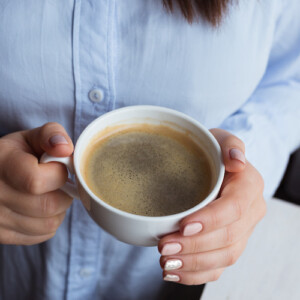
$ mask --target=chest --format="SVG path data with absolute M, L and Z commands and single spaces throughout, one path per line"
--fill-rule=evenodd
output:
M 196 118 L 209 127 L 216 126 L 243 104 L 256 88 L 265 71 L 271 46 L 278 11 L 278 7 L 270 1 L 253 2 L 241 1 L 239 6 L 231 6 L 220 28 L 213 28 L 202 22 L 188 24 L 177 11 L 172 15 L 166 12 L 159 1 L 141 1 L 137 0 L 119 1 L 71 1 L 37 1 L 30 0 L 25 3 L 13 0 L 2 2 L 0 22 L 0 42 L 1 46 L 0 63 L 0 110 L 13 117 L 23 109 L 23 115 L 17 121 L 17 128 L 34 126 L 38 123 L 59 120 L 72 130 L 74 118 L 82 122 L 84 126 L 94 118 L 109 110 L 128 105 L 146 104 L 168 106 L 184 112 Z M 93 103 L 89 98 L 89 92 L 96 88 L 102 89 L 104 97 L 102 103 Z M 28 118 L 34 112 L 35 118 Z

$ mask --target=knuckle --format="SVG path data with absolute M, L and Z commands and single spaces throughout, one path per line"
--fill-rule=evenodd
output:
M 220 277 L 222 273 L 223 272 L 218 271 L 214 271 L 212 274 L 212 276 L 210 280 L 211 281 L 217 281 Z
M 234 243 L 235 241 L 235 234 L 233 230 L 230 226 L 226 226 L 224 230 L 225 232 L 224 237 L 225 235 L 225 243 L 226 245 L 230 245 Z
M 235 264 L 238 258 L 238 255 L 235 253 L 237 252 L 232 249 L 231 249 L 227 251 L 226 256 L 226 266 L 230 266 Z
M 61 222 L 61 218 L 58 216 L 53 216 L 55 217 L 50 217 L 45 220 L 45 226 L 48 233 L 52 233 L 56 232 L 56 231 L 58 228 Z
M 58 210 L 58 201 L 54 198 L 48 193 L 44 194 L 40 197 L 40 204 L 41 212 L 43 216 L 53 216 Z
M 198 253 L 199 251 L 199 247 L 198 242 L 196 238 L 193 238 L 192 240 L 192 244 L 191 253 Z
M 210 216 L 210 221 L 212 228 L 216 228 L 219 227 L 220 222 L 220 218 L 218 213 L 216 211 L 212 210 Z
M 203 268 L 203 262 L 201 258 L 197 255 L 193 255 L 192 257 L 191 264 L 191 271 L 195 272 L 196 271 L 201 270 L 199 269 Z
M 244 211 L 242 204 L 241 206 L 241 202 L 239 198 L 236 198 L 236 199 L 232 201 L 232 202 L 234 213 L 236 220 L 238 220 L 242 217 L 243 213 L 243 209 Z
M 196 238 L 191 238 L 189 244 L 187 248 L 189 249 L 189 253 L 197 253 L 198 251 L 198 243 Z
M 28 175 L 25 180 L 25 189 L 31 194 L 37 195 L 42 193 L 44 184 L 42 177 L 37 175 L 36 173 L 31 173 L 33 174 Z

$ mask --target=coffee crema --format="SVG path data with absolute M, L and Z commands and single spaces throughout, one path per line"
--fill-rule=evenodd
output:
M 95 195 L 108 204 L 123 211 L 144 216 L 164 216 L 179 213 L 192 208 L 206 198 L 213 186 L 213 175 L 211 162 L 208 156 L 191 138 L 188 134 L 176 130 L 164 125 L 140 124 L 131 124 L 108 128 L 101 132 L 88 146 L 81 164 L 83 176 L 88 186 Z

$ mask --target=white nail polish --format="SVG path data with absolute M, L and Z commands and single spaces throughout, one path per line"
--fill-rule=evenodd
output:
M 167 261 L 164 266 L 164 270 L 168 271 L 170 270 L 174 270 L 178 269 L 182 267 L 182 261 L 177 259 L 170 259 L 172 260 L 167 260 Z
M 165 282 L 166 281 L 178 282 L 180 279 L 178 275 L 167 274 L 164 278 Z

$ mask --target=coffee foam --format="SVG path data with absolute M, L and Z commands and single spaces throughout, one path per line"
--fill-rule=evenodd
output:
M 212 169 L 206 154 L 188 136 L 163 125 L 135 124 L 116 128 L 100 133 L 87 149 L 83 165 L 83 175 L 90 189 L 102 200 L 119 209 L 139 215 L 156 216 L 175 214 L 195 206 L 205 198 L 211 190 L 212 182 Z

